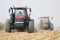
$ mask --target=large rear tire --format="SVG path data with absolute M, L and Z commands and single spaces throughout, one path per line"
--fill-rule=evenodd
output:
M 51 22 L 50 30 L 53 30 L 53 24 Z
M 32 18 L 29 23 L 28 29 L 28 33 L 30 33 L 34 32 L 34 20 Z
M 11 32 L 11 27 L 9 18 L 6 22 L 5 32 Z
M 0 22 L 0 30 L 3 30 L 4 27 L 2 26 L 4 26 L 2 22 Z

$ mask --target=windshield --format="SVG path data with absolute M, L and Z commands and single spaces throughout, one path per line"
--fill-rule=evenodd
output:
M 48 18 L 41 18 L 41 20 L 43 20 L 44 22 L 44 20 L 48 21 Z
M 41 18 L 41 20 L 44 24 L 45 23 L 49 21 L 49 18 Z
M 15 15 L 21 14 L 25 16 L 25 12 L 26 14 L 25 10 L 19 9 L 14 11 Z

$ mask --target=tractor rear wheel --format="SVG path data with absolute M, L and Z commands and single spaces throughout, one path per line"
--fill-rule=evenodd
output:
M 53 24 L 51 22 L 50 30 L 53 30 Z
M 29 23 L 28 29 L 28 33 L 30 33 L 34 32 L 34 20 L 32 18 Z
M 11 27 L 9 18 L 6 23 L 5 32 L 11 32 Z
M 3 30 L 4 29 L 3 25 L 4 26 L 2 22 L 0 22 L 0 30 Z

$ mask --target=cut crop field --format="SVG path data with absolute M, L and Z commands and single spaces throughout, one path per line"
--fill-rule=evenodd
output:
M 24 32 L 18 32 L 10 33 L 2 31 L 0 31 L 0 40 L 60 40 L 60 31 L 54 30 L 56 31 L 44 30 L 40 30 L 40 31 L 32 33 Z

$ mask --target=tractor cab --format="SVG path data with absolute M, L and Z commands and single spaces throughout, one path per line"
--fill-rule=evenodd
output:
M 44 23 L 48 23 L 49 21 L 49 17 L 41 17 L 41 22 Z

